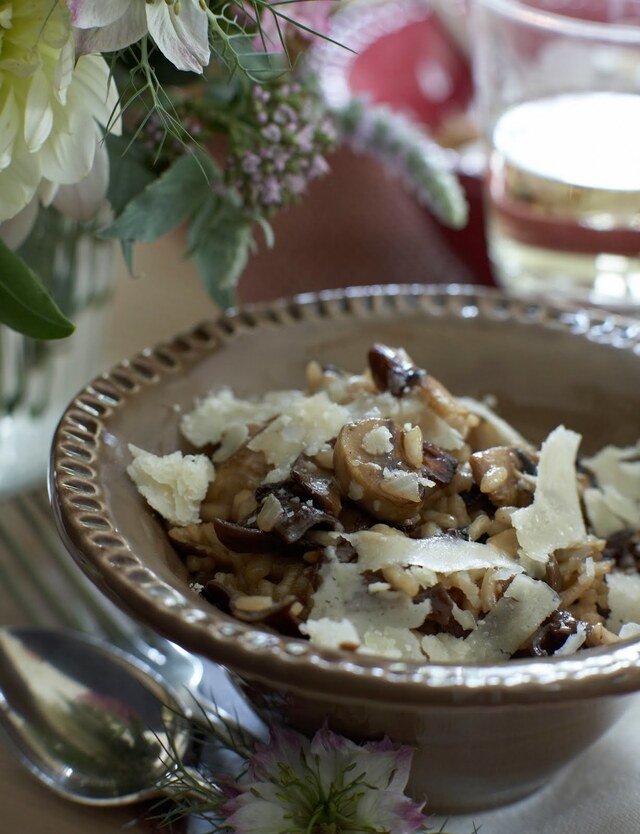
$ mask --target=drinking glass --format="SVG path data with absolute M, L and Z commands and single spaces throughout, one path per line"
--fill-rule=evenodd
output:
M 472 11 L 473 60 L 480 118 L 488 149 L 485 200 L 489 252 L 497 282 L 513 294 L 563 296 L 573 300 L 622 309 L 640 308 L 640 0 L 474 0 Z

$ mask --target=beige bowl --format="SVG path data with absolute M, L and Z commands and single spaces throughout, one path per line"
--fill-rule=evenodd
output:
M 613 724 L 626 708 L 625 694 L 640 688 L 640 642 L 629 642 L 568 657 L 469 665 L 403 663 L 316 649 L 303 640 L 288 638 L 235 621 L 189 590 L 181 564 L 168 542 L 158 518 L 148 509 L 125 473 L 130 442 L 162 455 L 180 446 L 176 406 L 191 409 L 194 398 L 221 384 L 231 384 L 240 395 L 304 385 L 304 366 L 312 357 L 359 371 L 372 341 L 405 346 L 412 356 L 457 394 L 497 396 L 501 414 L 537 442 L 561 421 L 583 434 L 587 452 L 609 442 L 626 445 L 640 434 L 640 325 L 594 312 L 570 312 L 539 304 L 510 300 L 488 289 L 412 286 L 363 288 L 323 293 L 237 311 L 145 352 L 95 380 L 68 407 L 55 436 L 50 477 L 52 500 L 61 533 L 73 557 L 102 590 L 135 617 L 184 647 L 226 665 L 241 681 L 249 697 L 277 709 L 292 725 L 311 732 L 327 718 L 332 728 L 359 740 L 383 736 L 416 746 L 411 789 L 416 798 L 428 795 L 430 810 L 461 812 L 510 802 L 535 790 Z

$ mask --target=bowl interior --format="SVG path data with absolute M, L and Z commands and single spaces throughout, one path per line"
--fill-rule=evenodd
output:
M 405 347 L 416 361 L 458 395 L 496 396 L 499 413 L 535 442 L 542 440 L 559 422 L 583 434 L 583 451 L 591 452 L 607 443 L 625 445 L 637 439 L 640 404 L 640 327 L 629 322 L 508 301 L 496 293 L 417 287 L 362 288 L 249 309 L 208 325 L 119 366 L 89 386 L 70 405 L 61 422 L 54 443 L 51 473 L 52 496 L 59 527 L 74 557 L 107 593 L 138 617 L 177 642 L 212 658 L 262 675 L 279 674 L 269 666 L 275 653 L 293 675 L 292 657 L 310 655 L 308 644 L 265 634 L 231 620 L 188 588 L 180 561 L 168 543 L 161 524 L 145 504 L 126 474 L 129 442 L 161 455 L 183 446 L 178 429 L 179 411 L 191 409 L 195 399 L 218 387 L 230 384 L 237 394 L 246 396 L 277 388 L 303 387 L 305 363 L 314 358 L 358 372 L 364 367 L 367 350 L 374 341 Z M 363 659 L 362 668 L 384 667 L 385 663 Z

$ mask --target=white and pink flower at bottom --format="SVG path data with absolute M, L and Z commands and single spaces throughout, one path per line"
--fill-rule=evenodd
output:
M 411 748 L 404 746 L 397 748 L 387 739 L 359 745 L 332 732 L 325 726 L 310 740 L 289 728 L 271 727 L 269 743 L 257 743 L 246 776 L 236 785 L 235 794 L 223 807 L 224 823 L 236 834 L 292 834 L 298 832 L 317 834 L 410 834 L 424 829 L 426 821 L 420 806 L 405 795 L 413 752 Z

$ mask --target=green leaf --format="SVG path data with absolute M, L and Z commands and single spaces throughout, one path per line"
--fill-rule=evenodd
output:
M 130 201 L 141 193 L 156 177 L 147 163 L 147 155 L 139 143 L 132 143 L 131 136 L 117 136 L 110 134 L 105 138 L 109 155 L 110 170 L 109 185 L 107 197 L 118 216 Z
M 74 330 L 74 326 L 62 313 L 38 278 L 24 262 L 0 240 L 0 322 L 17 331 L 36 339 L 59 339 L 69 336 Z
M 133 258 L 133 242 L 130 240 L 123 240 L 120 242 L 122 255 L 126 265 L 129 275 L 135 278 Z
M 219 198 L 211 197 L 192 218 L 187 235 L 188 251 L 200 273 L 204 286 L 217 304 L 224 310 L 235 302 L 235 290 L 239 278 L 247 262 L 250 243 L 252 239 L 251 222 L 242 211 L 228 202 L 221 201 Z
M 211 194 L 211 183 L 220 179 L 220 172 L 211 158 L 203 154 L 192 154 L 180 158 L 160 177 L 149 185 L 128 204 L 120 216 L 108 227 L 100 232 L 101 237 L 140 241 L 156 241 L 177 226 L 190 215 L 194 213 Z

